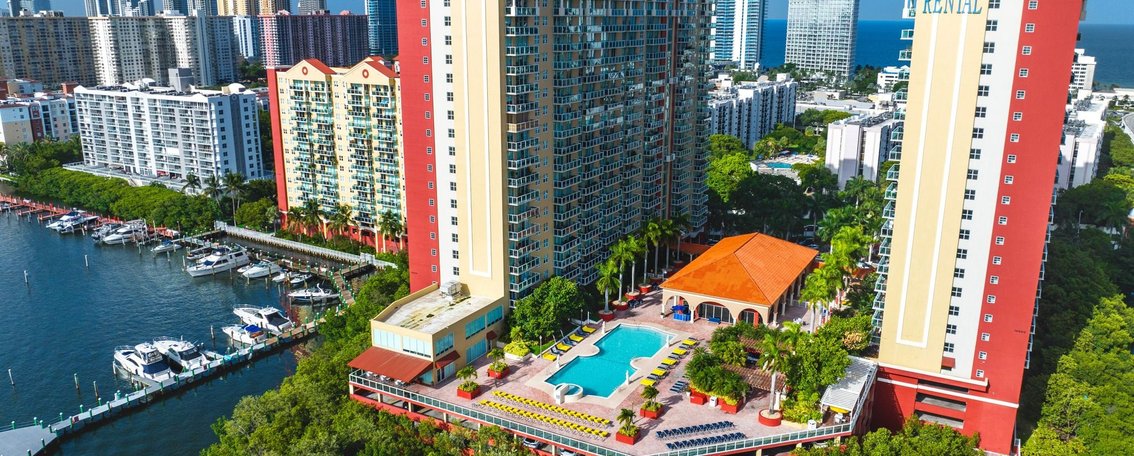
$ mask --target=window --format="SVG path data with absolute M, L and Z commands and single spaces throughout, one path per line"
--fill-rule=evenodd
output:
M 983 351 L 980 351 L 978 354 L 978 358 L 981 360 L 987 360 L 987 352 Z
M 449 145 L 448 150 L 450 156 L 455 156 L 456 154 L 456 150 L 455 146 L 450 146 Z
M 991 9 L 998 9 L 1000 6 L 1001 0 L 989 0 L 988 4 L 988 8 Z
M 423 94 L 423 96 L 425 101 L 430 101 L 431 99 L 430 93 L 427 92 Z
M 977 91 L 978 96 L 988 96 L 990 91 L 989 86 L 983 85 L 979 85 L 978 88 L 978 93 Z
M 998 224 L 1001 225 L 1006 225 L 1008 221 L 1008 218 L 1005 216 L 999 216 L 998 219 Z
M 1018 73 L 1020 78 L 1024 78 L 1028 77 L 1029 73 L 1029 69 L 1027 68 L 1021 68 Z
M 453 199 L 450 200 L 450 205 L 452 209 L 456 209 L 457 207 L 457 200 Z
M 451 237 L 452 242 L 458 242 L 458 235 L 457 233 L 453 233 L 452 232 Z
M 446 76 L 446 82 L 448 83 L 452 83 L 454 82 L 454 78 L 452 73 L 447 73 Z
M 436 239 L 436 234 L 435 232 L 431 232 L 430 235 L 430 239 L 432 240 Z
M 428 24 L 426 19 L 422 19 L 420 22 L 420 23 L 422 27 L 427 27 L 427 23 Z
M 1015 96 L 1016 99 L 1024 99 L 1027 93 L 1023 90 L 1017 90 Z
M 981 68 L 980 73 L 982 75 L 991 75 L 992 73 L 992 65 L 990 64 L 981 64 Z
M 979 175 L 979 171 L 975 169 L 969 169 L 967 172 L 967 179 L 970 180 L 975 180 L 977 179 Z
M 1011 118 L 1015 121 L 1022 121 L 1023 116 L 1022 112 L 1014 112 Z
M 431 164 L 427 164 L 426 167 L 427 172 L 433 172 L 433 165 Z
M 502 319 L 503 311 L 502 306 L 498 306 L 490 310 L 486 315 L 486 324 L 490 325 Z
M 979 128 L 973 128 L 972 137 L 975 139 L 982 139 L 984 134 L 984 130 L 985 129 L 977 127 Z
M 427 0 L 420 0 L 420 7 L 424 9 L 425 8 L 427 8 Z
M 1001 265 L 1002 263 L 1002 257 L 998 256 L 993 256 L 992 261 L 993 264 L 996 265 Z
M 1031 33 L 1035 32 L 1035 24 L 1033 23 L 1029 23 L 1025 24 L 1025 32 L 1027 33 Z
M 985 374 L 985 371 L 983 370 L 978 369 L 977 371 L 976 369 L 976 377 L 979 378 L 984 378 Z
M 993 322 L 993 318 L 992 314 L 984 314 L 983 318 L 984 322 L 989 323 Z
M 960 310 L 958 306 L 950 305 L 948 309 L 948 315 L 953 316 L 959 316 L 959 312 Z
M 451 219 L 451 225 L 454 226 L 458 225 L 458 218 L 454 216 L 452 216 Z
M 999 277 L 994 275 L 989 277 L 989 283 L 992 284 L 998 284 L 999 280 Z
M 450 54 L 446 54 L 445 57 L 445 63 L 450 65 L 453 64 L 453 56 Z
M 431 256 L 437 256 L 437 249 L 431 249 Z
M 423 64 L 429 65 L 429 57 L 427 56 L 423 56 Z
M 956 257 L 959 259 L 967 259 L 967 249 L 957 249 Z
M 954 273 L 954 278 L 964 278 L 965 276 L 965 270 L 962 268 L 955 268 Z
M 973 211 L 968 209 L 963 209 L 962 212 L 962 220 L 972 220 L 973 218 Z
M 430 182 L 427 182 L 427 186 L 429 189 L 433 189 L 434 188 L 434 184 L 431 180 Z
M 998 245 L 1004 245 L 1005 243 L 1005 238 L 1002 236 L 997 236 L 995 239 L 995 244 Z
M 426 151 L 427 155 L 432 155 L 433 153 L 433 147 L 426 147 Z
M 428 39 L 426 38 L 422 38 L 421 41 L 421 45 L 424 46 L 428 46 Z
M 447 92 L 446 95 L 446 100 L 450 102 L 453 102 L 454 100 L 454 93 L 452 92 Z
M 431 113 L 430 111 L 426 111 L 425 110 L 424 115 L 426 119 L 430 119 L 431 117 Z
M 969 155 L 970 160 L 977 160 L 981 158 L 981 149 L 973 148 L 971 149 L 970 150 L 970 157 Z
M 1004 183 L 1007 184 L 1013 184 L 1014 180 L 1014 176 L 1010 175 L 1006 175 L 1004 178 Z
M 447 111 L 447 119 L 450 120 L 455 120 L 455 112 L 451 110 L 449 111 Z
M 1010 163 L 1016 163 L 1017 159 L 1017 155 L 1013 154 L 1008 154 L 1007 157 L 1007 162 Z
M 452 36 L 448 35 L 447 35 L 444 37 L 444 41 L 445 45 L 452 45 Z
M 1011 197 L 1009 196 L 1002 196 L 1001 200 L 1001 204 L 1003 205 L 1007 205 L 1010 204 L 1011 200 Z
M 961 229 L 959 233 L 959 239 L 964 240 L 966 240 L 970 239 L 970 234 L 971 234 L 970 230 L 966 229 Z
M 953 335 L 957 334 L 957 325 L 951 324 L 947 324 L 946 329 L 946 333 L 949 334 Z
M 1010 142 L 1019 142 L 1020 138 L 1020 134 L 1016 133 L 1012 133 L 1011 135 L 1010 133 Z
M 987 117 L 987 107 L 976 107 L 975 112 L 975 117 L 979 118 L 983 118 Z
M 981 339 L 981 341 L 989 341 L 990 339 L 990 334 L 988 333 L 982 333 L 980 337 Z
M 436 223 L 436 217 L 432 215 L 430 215 L 429 218 L 429 223 Z
M 443 22 L 444 26 L 451 26 L 452 21 L 450 16 L 445 16 Z
M 430 76 L 427 74 L 423 76 L 423 82 L 425 83 L 429 83 L 430 81 Z
M 1028 5 L 1028 9 L 1030 10 L 1034 10 L 1038 9 L 1038 0 L 1029 0 Z
M 465 324 L 465 338 L 467 339 L 485 329 L 486 325 L 484 316 L 480 316 Z
M 448 137 L 451 138 L 455 138 L 455 129 L 448 129 Z
M 459 252 L 458 250 L 454 250 L 451 252 L 453 260 L 454 259 L 459 259 Z
M 450 164 L 449 166 L 449 170 L 450 174 L 456 174 L 456 165 L 454 164 Z
M 454 182 L 450 182 L 450 190 L 452 191 L 456 191 L 457 189 L 457 184 Z
M 964 192 L 964 199 L 967 200 L 975 200 L 975 190 L 971 189 L 966 189 Z
M 953 353 L 954 351 L 954 344 L 949 342 L 945 342 L 947 343 L 944 343 L 944 352 L 949 353 Z
M 990 304 L 994 304 L 996 301 L 996 296 L 994 295 L 987 295 L 986 298 L 986 302 Z
M 1028 56 L 1032 54 L 1032 47 L 1030 46 L 1023 46 L 1021 51 L 1022 55 Z
M 453 270 L 453 275 L 458 276 L 459 276 L 459 267 L 454 267 Z
M 962 295 L 962 289 L 959 287 L 952 287 L 951 292 L 952 297 L 961 297 Z
M 995 43 L 993 42 L 984 42 L 983 48 L 983 52 L 986 53 L 991 53 L 995 52 Z
M 998 21 L 996 20 L 988 20 L 986 23 L 986 31 L 988 32 L 997 31 L 998 27 Z

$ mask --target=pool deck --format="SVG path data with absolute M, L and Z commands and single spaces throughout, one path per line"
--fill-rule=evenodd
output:
M 754 391 L 736 414 L 725 413 L 715 406 L 691 404 L 685 394 L 669 391 L 675 382 L 682 379 L 691 353 L 680 360 L 667 376 L 655 385 L 660 392 L 656 400 L 665 405 L 664 413 L 657 421 L 638 417 L 635 422 L 640 428 L 639 441 L 632 446 L 614 441 L 617 423 L 605 429 L 612 434 L 606 438 L 591 437 L 590 441 L 601 446 L 635 454 L 650 454 L 669 451 L 665 443 L 683 439 L 658 439 L 655 433 L 659 430 L 731 420 L 737 427 L 724 431 L 694 436 L 699 437 L 735 432 L 742 432 L 749 438 L 781 434 L 806 429 L 805 425 L 785 421 L 779 427 L 769 427 L 757 423 L 757 412 L 768 407 L 768 392 Z M 486 372 L 489 361 L 483 357 L 475 363 L 481 388 L 480 396 L 472 401 L 457 397 L 457 385 L 461 382 L 453 377 L 435 387 L 417 384 L 407 385 L 405 389 L 444 401 L 474 407 L 488 414 L 514 420 L 517 416 L 492 408 L 475 405 L 483 399 L 507 403 L 492 393 L 497 390 L 554 405 L 551 389 L 539 386 L 556 367 L 553 362 L 534 355 L 524 362 L 509 362 L 512 371 L 504 380 L 490 379 Z M 614 323 L 646 325 L 682 336 L 673 339 L 678 343 L 686 337 L 697 338 L 703 347 L 719 325 L 702 320 L 686 322 L 661 317 L 660 290 L 646 294 L 643 304 L 625 312 L 620 312 Z M 627 387 L 623 387 L 609 399 L 562 404 L 568 409 L 614 420 L 621 408 L 638 411 L 644 401 L 639 394 L 642 388 L 639 376 Z M 580 346 L 572 349 L 565 355 L 569 360 L 578 355 L 574 351 L 592 347 L 602 330 L 588 336 Z M 800 305 L 792 305 L 785 314 L 787 319 L 806 319 L 806 308 Z M 651 370 L 673 350 L 667 346 L 642 367 Z M 539 422 L 529 422 L 532 426 L 567 435 L 562 428 Z

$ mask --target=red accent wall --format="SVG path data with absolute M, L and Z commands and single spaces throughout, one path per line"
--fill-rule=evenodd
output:
M 439 281 L 439 273 L 436 205 L 429 206 L 430 199 L 436 203 L 435 174 L 435 144 L 432 135 L 427 136 L 427 131 L 435 134 L 433 121 L 425 117 L 425 112 L 433 110 L 432 95 L 432 84 L 424 81 L 426 76 L 433 81 L 432 64 L 422 63 L 426 57 L 431 59 L 430 14 L 430 0 L 423 9 L 420 0 L 398 0 L 397 5 L 399 43 L 403 43 L 399 50 L 402 117 L 405 177 L 406 221 L 411 291 L 419 290 Z M 421 45 L 423 38 L 428 45 Z M 426 26 L 420 26 L 424 19 Z
M 286 68 L 277 68 L 273 67 L 267 69 L 267 74 L 271 128 L 273 143 L 273 155 L 275 178 L 277 192 L 278 208 L 285 213 L 288 209 L 286 179 L 286 170 L 284 164 L 279 102 L 279 94 L 277 76 L 279 71 L 286 71 Z

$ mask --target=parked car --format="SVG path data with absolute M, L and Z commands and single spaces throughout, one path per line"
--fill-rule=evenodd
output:
M 522 438 L 522 446 L 533 449 L 538 449 L 542 447 L 543 443 L 533 439 L 527 438 Z

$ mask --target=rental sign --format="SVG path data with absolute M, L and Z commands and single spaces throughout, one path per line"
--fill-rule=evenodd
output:
M 906 0 L 906 6 L 905 11 L 909 13 L 926 14 L 979 14 L 983 13 L 982 0 Z

